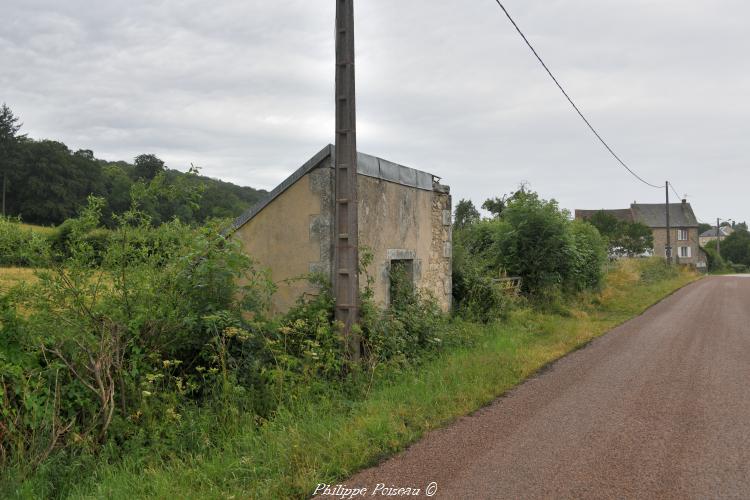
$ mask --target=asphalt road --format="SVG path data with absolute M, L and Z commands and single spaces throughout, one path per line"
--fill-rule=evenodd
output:
M 541 498 L 750 498 L 750 277 L 710 277 L 688 286 L 646 312 L 558 362 L 487 407 L 440 430 L 432 432 L 403 453 L 344 482 L 348 486 L 367 486 L 370 494 L 379 482 L 389 486 L 422 488 L 435 481 L 438 489 L 434 498 L 534 499 Z

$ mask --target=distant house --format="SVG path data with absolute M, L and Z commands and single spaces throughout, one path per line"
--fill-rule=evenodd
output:
M 730 226 L 721 226 L 717 235 L 717 230 L 715 227 L 708 230 L 704 232 L 699 235 L 699 243 L 701 247 L 705 247 L 708 242 L 717 240 L 722 241 L 728 236 L 734 232 L 733 228 Z
M 707 258 L 699 243 L 698 223 L 691 205 L 682 199 L 682 203 L 669 204 L 671 247 L 672 245 L 672 255 L 677 263 L 692 265 L 702 269 L 706 268 Z M 654 254 L 666 257 L 667 229 L 665 204 L 644 204 L 634 203 L 627 209 L 608 209 L 603 211 L 627 222 L 639 222 L 652 229 L 654 242 Z M 601 210 L 584 210 L 576 209 L 575 218 L 579 220 L 587 220 Z
M 432 294 L 445 312 L 450 309 L 452 288 L 451 201 L 449 187 L 441 184 L 434 175 L 359 152 L 358 157 L 358 232 L 360 248 L 368 248 L 374 258 L 367 271 L 373 279 L 374 302 L 383 307 L 389 305 L 391 292 L 390 270 L 396 266 L 405 270 L 415 286 Z M 334 185 L 334 146 L 327 145 L 272 191 L 262 201 L 235 220 L 232 228 L 233 236 L 241 242 L 243 249 L 260 267 L 268 269 L 278 288 L 271 301 L 274 312 L 286 312 L 302 294 L 315 294 L 319 291 L 302 278 L 311 273 L 318 273 L 332 279 L 334 271 L 334 216 L 335 208 Z

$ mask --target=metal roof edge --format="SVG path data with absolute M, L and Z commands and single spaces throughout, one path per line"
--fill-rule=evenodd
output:
M 362 175 L 400 184 L 418 189 L 434 191 L 433 181 L 437 177 L 432 174 L 405 166 L 364 153 L 358 151 L 357 171 L 358 175 Z M 335 146 L 328 144 L 275 188 L 262 200 L 234 220 L 230 227 L 223 232 L 225 236 L 234 232 L 249 221 L 292 185 L 305 175 L 318 166 L 327 158 L 335 156 Z

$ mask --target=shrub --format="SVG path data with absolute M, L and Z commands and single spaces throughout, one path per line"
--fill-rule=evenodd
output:
M 365 285 L 361 294 L 362 306 L 361 336 L 365 360 L 372 368 L 380 363 L 404 364 L 416 360 L 424 353 L 441 344 L 442 340 L 441 336 L 442 314 L 435 298 L 428 293 L 413 286 L 403 268 L 393 267 L 390 272 L 393 294 L 388 308 L 382 310 L 373 302 L 372 278 L 365 273 Z M 360 271 L 364 273 L 372 259 L 372 254 L 365 248 L 361 253 Z
M 39 282 L 13 291 L 0 305 L 0 403 L 3 427 L 0 432 L 0 466 L 14 463 L 34 467 L 56 449 L 93 451 L 109 440 L 121 443 L 137 438 L 153 445 L 179 427 L 180 412 L 196 403 L 222 402 L 232 395 L 245 394 L 244 407 L 252 412 L 268 403 L 253 401 L 248 395 L 262 395 L 260 368 L 251 361 L 262 350 L 263 320 L 272 286 L 240 251 L 237 243 L 221 236 L 218 225 L 195 229 L 175 221 L 155 228 L 139 212 L 130 212 L 121 218 L 102 254 L 89 236 L 96 231 L 103 203 L 93 198 L 88 208 L 68 225 L 68 255 L 62 263 L 47 261 L 47 270 L 38 272 Z M 242 374 L 238 367 L 256 369 L 252 374 Z M 249 314 L 255 321 L 244 321 Z
M 569 259 L 570 264 L 566 279 L 569 288 L 576 293 L 587 289 L 596 289 L 600 287 L 603 277 L 602 269 L 607 260 L 606 242 L 593 225 L 584 222 L 574 221 L 570 225 L 571 242 Z
M 708 271 L 713 272 L 723 272 L 729 269 L 729 266 L 721 255 L 717 252 L 715 241 L 712 241 L 702 249 L 706 252 L 707 260 Z
M 736 273 L 747 273 L 748 271 L 748 266 L 744 264 L 739 264 L 731 263 L 730 266 L 733 272 Z
M 458 305 L 470 306 L 468 300 L 476 302 L 470 307 L 482 318 L 493 304 L 503 302 L 492 291 L 487 280 L 505 274 L 522 277 L 523 292 L 537 302 L 550 304 L 561 300 L 564 295 L 597 288 L 601 283 L 606 255 L 606 243 L 597 230 L 588 223 L 571 221 L 568 212 L 560 209 L 554 200 L 542 200 L 536 193 L 520 190 L 508 199 L 504 208 L 498 217 L 472 224 L 455 232 L 455 250 L 454 295 Z
M 0 217 L 0 265 L 5 266 L 28 266 L 34 259 L 34 255 L 41 251 L 46 245 L 45 237 L 40 234 L 35 232 L 28 228 L 23 227 L 18 219 Z
M 641 280 L 645 283 L 653 283 L 676 277 L 679 272 L 679 267 L 675 265 L 668 265 L 665 259 L 658 257 L 652 257 L 650 258 L 641 260 L 640 270 Z

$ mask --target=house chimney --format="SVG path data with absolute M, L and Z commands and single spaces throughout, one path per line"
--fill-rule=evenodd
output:
M 683 199 L 681 200 L 683 205 L 685 205 L 687 202 L 687 200 L 685 199 Z

